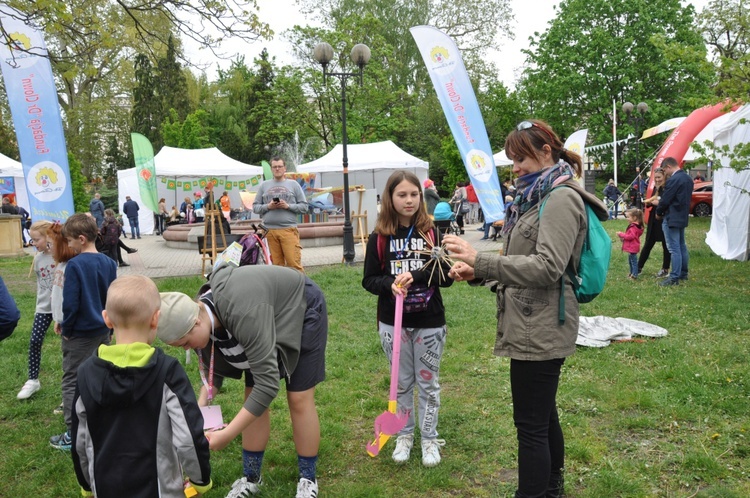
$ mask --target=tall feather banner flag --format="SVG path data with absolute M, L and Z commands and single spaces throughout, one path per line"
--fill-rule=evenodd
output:
M 565 142 L 564 148 L 573 152 L 579 155 L 583 158 L 584 155 L 585 145 L 587 137 L 588 129 L 583 129 L 575 132 L 569 136 Z
M 33 220 L 65 221 L 74 211 L 72 188 L 65 140 L 56 89 L 44 39 L 41 32 L 21 21 L 22 15 L 6 5 L 0 5 L 0 20 L 10 42 L 0 44 L 0 61 L 9 105 L 11 110 L 29 201 L 29 210 Z
M 152 145 L 146 137 L 139 133 L 131 132 L 131 138 L 134 154 L 139 191 L 141 199 L 146 207 L 153 212 L 158 212 L 158 200 L 155 165 Z
M 415 26 L 410 29 L 427 68 L 447 120 L 482 208 L 486 221 L 490 222 L 504 219 L 503 199 L 488 137 L 479 106 L 458 48 L 450 37 L 432 26 Z

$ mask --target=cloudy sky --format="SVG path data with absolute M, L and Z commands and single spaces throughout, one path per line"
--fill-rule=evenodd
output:
M 513 26 L 515 33 L 515 40 L 501 39 L 501 50 L 490 55 L 500 69 L 500 79 L 511 88 L 524 61 L 521 49 L 528 47 L 528 38 L 536 31 L 541 32 L 545 31 L 547 24 L 554 14 L 554 7 L 560 0 L 509 0 L 515 15 Z M 253 44 L 227 41 L 222 47 L 223 51 L 230 54 L 241 53 L 246 54 L 246 61 L 251 62 L 261 51 L 263 47 L 267 47 L 271 56 L 275 56 L 278 64 L 292 63 L 290 44 L 283 38 L 283 32 L 297 24 L 304 25 L 309 23 L 300 13 L 293 0 L 258 0 L 261 20 L 270 24 L 276 35 L 272 41 L 260 41 Z M 203 51 L 190 55 L 208 64 L 215 60 L 208 51 Z M 693 3 L 698 13 L 710 0 L 682 0 L 683 4 Z M 215 68 L 208 70 L 209 80 L 214 79 Z M 222 67 L 228 66 L 228 61 L 221 63 Z M 188 44 L 188 52 L 192 52 Z

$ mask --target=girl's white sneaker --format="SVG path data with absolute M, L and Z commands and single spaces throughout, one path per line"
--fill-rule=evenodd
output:
M 36 379 L 29 379 L 24 385 L 17 395 L 17 399 L 21 400 L 30 398 L 32 395 L 41 389 L 40 381 Z
M 392 455 L 393 461 L 400 464 L 407 462 L 409 459 L 411 450 L 413 446 L 413 435 L 409 434 L 410 435 L 402 435 L 397 437 L 396 443 L 396 447 Z

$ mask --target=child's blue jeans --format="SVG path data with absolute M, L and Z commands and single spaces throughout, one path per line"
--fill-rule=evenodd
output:
M 637 277 L 639 273 L 638 262 L 638 254 L 636 253 L 629 253 L 629 257 L 628 257 L 630 269 L 630 273 L 633 277 Z

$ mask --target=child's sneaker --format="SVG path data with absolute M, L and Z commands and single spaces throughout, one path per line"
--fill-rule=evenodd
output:
M 54 448 L 64 451 L 71 451 L 71 443 L 72 443 L 70 434 L 67 431 L 59 435 L 50 438 L 50 445 Z
M 56 415 L 60 415 L 64 414 L 64 407 L 63 403 L 61 403 L 53 410 L 53 414 Z
M 317 481 L 311 481 L 305 478 L 300 478 L 297 488 L 297 490 L 295 498 L 316 498 L 318 495 L 318 488 Z
M 655 275 L 655 277 L 659 278 L 663 277 L 667 277 L 669 274 L 669 270 L 661 269 Z
M 397 437 L 396 447 L 392 455 L 393 461 L 400 464 L 407 462 L 409 459 L 411 450 L 413 446 L 413 435 L 402 435 Z
M 30 398 L 32 395 L 41 389 L 40 381 L 36 379 L 28 379 L 24 385 L 17 395 L 17 399 L 21 400 Z
M 441 461 L 440 448 L 445 445 L 445 440 L 438 439 L 422 440 L 422 464 L 426 467 L 433 467 L 438 465 Z
M 234 482 L 230 491 L 226 496 L 226 498 L 247 498 L 260 492 L 261 479 L 256 483 L 248 481 L 246 476 Z

